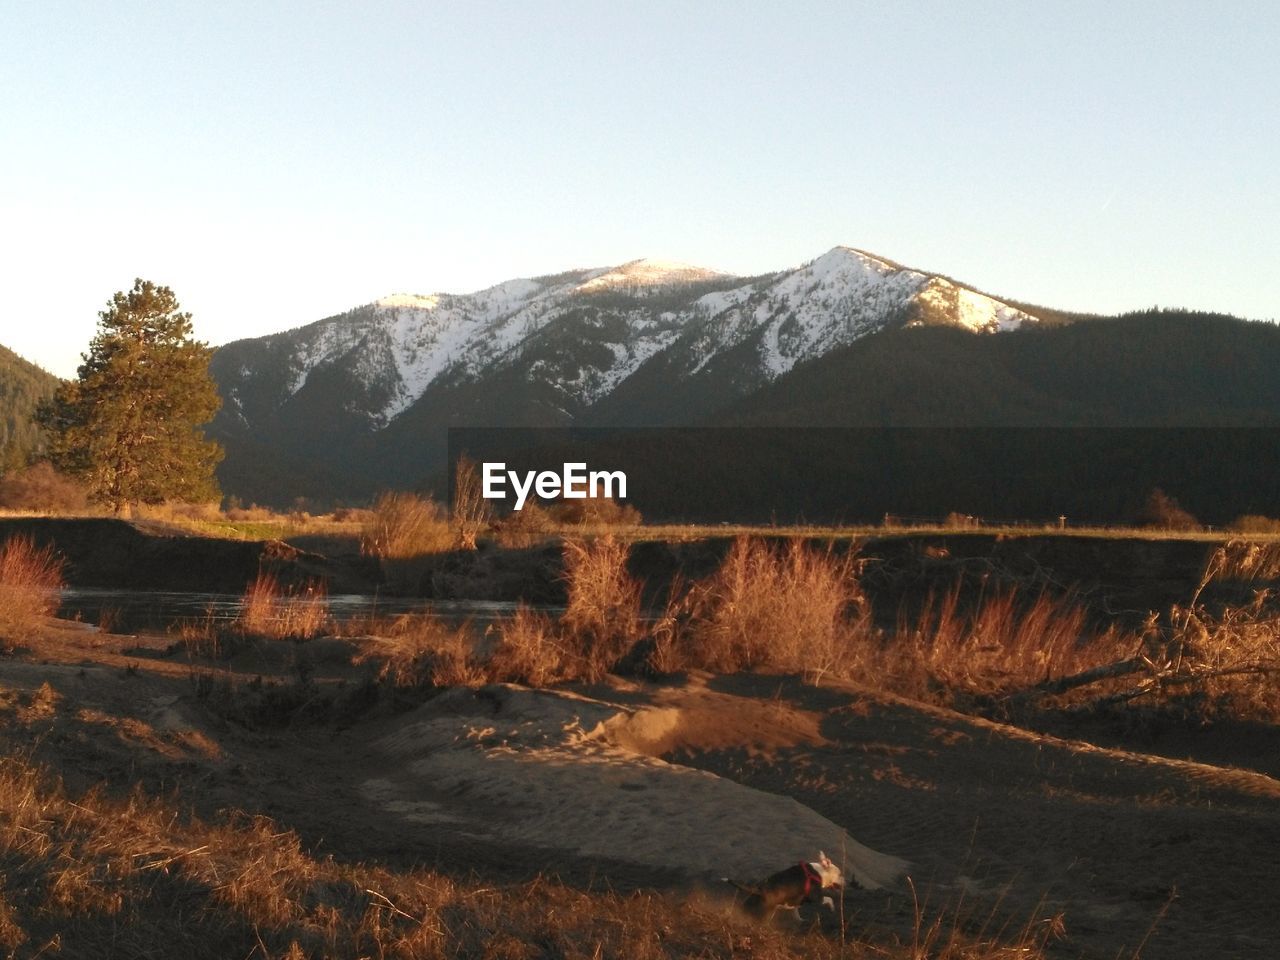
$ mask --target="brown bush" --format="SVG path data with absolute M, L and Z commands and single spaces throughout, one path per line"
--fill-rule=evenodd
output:
M 496 540 L 500 545 L 510 548 L 522 548 L 539 544 L 559 534 L 560 524 L 550 511 L 533 502 L 528 502 L 521 511 L 513 511 L 494 524 L 493 528 Z
M 991 695 L 1023 689 L 1100 666 L 1130 656 L 1137 647 L 1136 637 L 1118 630 L 1091 631 L 1084 608 L 1068 600 L 1042 593 L 1029 600 L 1011 589 L 982 597 L 969 609 L 963 608 L 958 586 L 940 597 L 931 597 L 913 622 L 903 622 L 882 643 L 877 670 L 894 691 L 919 698 L 948 700 L 956 694 Z
M 642 524 L 642 517 L 639 510 L 628 504 L 620 504 L 609 498 L 600 497 L 558 501 L 548 508 L 552 515 L 558 523 L 568 526 L 609 527 L 634 527 Z
M 336 523 L 356 523 L 367 524 L 373 520 L 374 514 L 372 510 L 363 508 L 347 507 L 337 507 L 330 513 L 330 519 Z
M 49 545 L 38 549 L 28 536 L 9 537 L 0 547 L 0 640 L 13 641 L 38 626 L 43 619 L 56 611 L 63 586 L 63 561 Z
M 1249 534 L 1280 534 L 1280 519 L 1251 514 L 1238 517 L 1229 524 L 1227 529 L 1233 532 Z
M 455 531 L 455 546 L 461 549 L 476 549 L 479 534 L 487 529 L 493 518 L 492 503 L 483 496 L 482 481 L 474 461 L 465 455 L 459 458 L 455 466 L 451 516 Z
M 580 661 L 579 673 L 586 679 L 597 680 L 610 671 L 640 636 L 640 586 L 627 570 L 628 547 L 609 536 L 588 541 L 574 540 L 565 542 L 564 549 L 568 601 L 561 623 L 569 655 Z
M 539 688 L 561 681 L 573 674 L 563 646 L 549 617 L 520 603 L 511 618 L 501 622 L 498 628 L 498 641 L 488 663 L 490 676 L 495 680 L 521 683 Z
M 1153 669 L 1132 688 L 1136 696 L 1153 695 L 1159 700 L 1178 703 L 1204 720 L 1232 719 L 1274 724 L 1280 721 L 1280 613 L 1271 590 L 1256 590 L 1252 602 L 1212 611 L 1200 603 L 1172 610 L 1165 630 L 1156 635 L 1156 656 L 1147 658 Z M 1207 577 L 1216 566 L 1211 560 Z
M 745 537 L 736 540 L 717 573 L 708 582 L 696 585 L 668 616 L 688 624 L 679 641 L 687 663 L 717 670 L 745 670 L 764 666 L 804 672 L 815 678 L 829 672 L 848 673 L 855 643 L 869 635 L 869 607 L 857 581 L 858 564 L 853 554 L 811 549 L 798 540 L 780 546 Z
M 361 537 L 361 548 L 365 554 L 385 559 L 407 559 L 427 554 L 444 552 L 453 548 L 455 539 L 444 508 L 435 501 L 412 493 L 391 491 L 379 496 L 373 507 L 372 516 L 365 526 Z
M 282 586 L 276 577 L 270 574 L 260 574 L 246 590 L 237 626 L 246 633 L 269 639 L 309 639 L 315 636 L 329 624 L 329 611 L 325 587 L 320 581 L 310 581 L 299 588 Z
M 226 519 L 235 522 L 283 522 L 284 518 L 277 512 L 267 507 L 262 507 L 251 503 L 248 507 L 236 506 L 228 506 L 225 512 Z
M 59 472 L 48 461 L 41 461 L 22 470 L 7 473 L 0 481 L 0 507 L 13 510 L 62 513 L 82 511 L 88 507 L 88 489 L 81 483 Z
M 1168 529 L 1188 530 L 1198 529 L 1201 525 L 1197 518 L 1179 505 L 1178 501 L 1157 487 L 1152 490 L 1144 504 L 1134 518 L 1138 525 Z
M 168 521 L 215 521 L 223 519 L 223 515 L 217 503 L 191 503 L 180 501 L 169 501 L 159 504 L 139 504 L 134 507 L 134 515 L 141 519 Z
M 485 666 L 476 653 L 475 642 L 470 625 L 451 627 L 438 618 L 428 615 L 405 615 L 395 620 L 389 631 L 396 644 L 394 651 L 381 668 L 379 678 L 401 688 L 471 686 L 483 684 L 488 678 Z
M 1212 554 L 1206 566 L 1205 582 L 1216 581 L 1270 581 L 1280 579 L 1280 542 L 1262 542 L 1240 539 L 1227 541 Z

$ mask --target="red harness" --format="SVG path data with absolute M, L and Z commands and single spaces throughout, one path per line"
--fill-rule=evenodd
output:
M 802 900 L 808 901 L 811 890 L 816 885 L 818 889 L 822 889 L 822 876 L 807 862 L 801 862 L 799 865 L 803 872 L 805 884 L 802 896 Z

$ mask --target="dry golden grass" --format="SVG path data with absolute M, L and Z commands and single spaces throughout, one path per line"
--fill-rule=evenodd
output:
M 1069 600 L 1042 593 L 1029 599 L 1009 590 L 981 597 L 967 609 L 962 605 L 960 589 L 954 588 L 941 597 L 931 598 L 914 621 L 902 621 L 896 631 L 882 641 L 877 665 L 879 674 L 897 692 L 925 699 L 948 698 L 954 694 L 991 695 L 1012 692 L 1089 670 L 1133 655 L 1140 643 L 1134 635 L 1114 629 L 1094 631 L 1083 608 Z
M 433 500 L 404 492 L 388 492 L 379 496 L 372 511 L 363 524 L 360 538 L 361 552 L 378 558 L 387 583 L 397 592 L 413 592 L 418 590 L 426 571 L 424 561 L 434 555 L 447 552 L 455 548 L 458 538 L 444 508 Z
M 564 545 L 568 603 L 560 621 L 570 657 L 581 662 L 577 671 L 583 679 L 597 680 L 614 668 L 621 658 L 641 636 L 640 607 L 640 585 L 627 571 L 628 546 L 609 536 L 591 540 L 568 540 Z
M 494 530 L 495 539 L 503 547 L 518 549 L 535 545 L 546 541 L 558 535 L 560 530 L 560 525 L 549 511 L 535 502 L 528 502 L 522 510 L 512 512 L 496 523 Z
M 299 588 L 283 586 L 274 575 L 262 573 L 246 589 L 237 626 L 245 633 L 268 639 L 310 639 L 320 633 L 330 623 L 327 597 L 323 584 L 317 581 L 310 582 Z
M 499 624 L 497 643 L 487 663 L 487 668 L 491 677 L 496 680 L 516 682 L 536 687 L 545 687 L 572 677 L 571 664 L 553 623 L 547 615 L 520 604 L 513 616 Z
M 379 625 L 374 632 L 394 640 L 395 648 L 379 668 L 379 679 L 399 688 L 477 686 L 488 681 L 488 673 L 476 650 L 476 642 L 471 625 L 451 626 L 434 616 L 409 614 L 399 617 L 388 625 Z
M 493 518 L 492 503 L 483 496 L 483 485 L 475 462 L 465 455 L 460 457 L 455 466 L 451 518 L 455 532 L 455 546 L 462 549 L 476 549 L 479 534 L 487 529 Z
M 1117 696 L 1129 699 L 1148 696 L 1158 701 L 1180 703 L 1204 720 L 1236 719 L 1272 724 L 1280 723 L 1280 612 L 1271 591 L 1259 590 L 1249 605 L 1227 607 L 1215 612 L 1199 604 L 1172 610 L 1169 627 L 1155 635 L 1147 661 L 1147 673 Z
M 0 547 L 0 642 L 14 642 L 26 633 L 37 627 L 43 618 L 52 614 L 57 608 L 63 584 L 63 562 L 50 546 L 38 548 L 28 536 L 9 537 Z
M 213 607 L 208 607 L 203 617 L 191 617 L 183 618 L 168 625 L 166 632 L 178 642 L 188 652 L 197 656 L 216 659 L 223 654 L 223 638 L 219 623 L 215 617 Z
M 751 538 L 737 538 L 717 573 L 707 582 L 696 584 L 663 620 L 685 625 L 675 640 L 664 641 L 665 647 L 682 646 L 685 664 L 725 671 L 770 668 L 803 672 L 816 679 L 827 673 L 846 674 L 855 644 L 869 632 L 869 609 L 857 580 L 857 561 L 852 551 L 817 550 L 797 540 L 779 544 Z
M 384 560 L 407 559 L 427 554 L 443 552 L 453 548 L 455 538 L 444 508 L 433 500 L 404 492 L 387 492 L 378 498 L 362 535 L 361 546 L 364 553 Z
M 1252 539 L 1234 539 L 1228 541 L 1216 550 L 1207 563 L 1205 576 L 1208 581 L 1235 581 L 1245 582 L 1280 579 L 1280 541 L 1265 542 Z

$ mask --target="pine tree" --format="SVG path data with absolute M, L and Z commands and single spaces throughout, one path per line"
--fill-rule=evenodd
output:
M 213 472 L 223 453 L 219 444 L 205 438 L 200 428 L 212 419 L 221 402 L 207 369 L 212 350 L 192 337 L 191 314 L 182 312 L 172 290 L 138 278 L 129 293 L 117 292 L 100 316 L 99 327 L 78 371 L 78 379 L 64 383 L 41 412 L 41 421 L 49 432 L 49 453 L 56 467 L 87 482 L 93 499 L 124 515 L 137 503 L 157 503 L 167 500 L 206 501 L 220 496 Z

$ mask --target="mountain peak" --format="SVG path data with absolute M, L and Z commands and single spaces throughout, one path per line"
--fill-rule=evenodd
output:
M 589 292 L 618 287 L 632 288 L 639 287 L 683 285 L 705 280 L 712 280 L 727 276 L 720 272 L 681 262 L 650 258 L 640 258 L 609 269 L 578 286 L 578 292 Z
M 434 309 L 439 303 L 439 295 L 426 295 L 403 293 L 394 293 L 375 300 L 374 305 L 378 307 L 395 308 L 406 307 L 418 309 Z
M 855 266 L 867 271 L 882 274 L 902 271 L 906 269 L 894 262 L 863 250 L 847 246 L 837 245 L 805 266 L 817 273 L 823 273 Z M 907 271 L 913 273 L 917 271 Z

